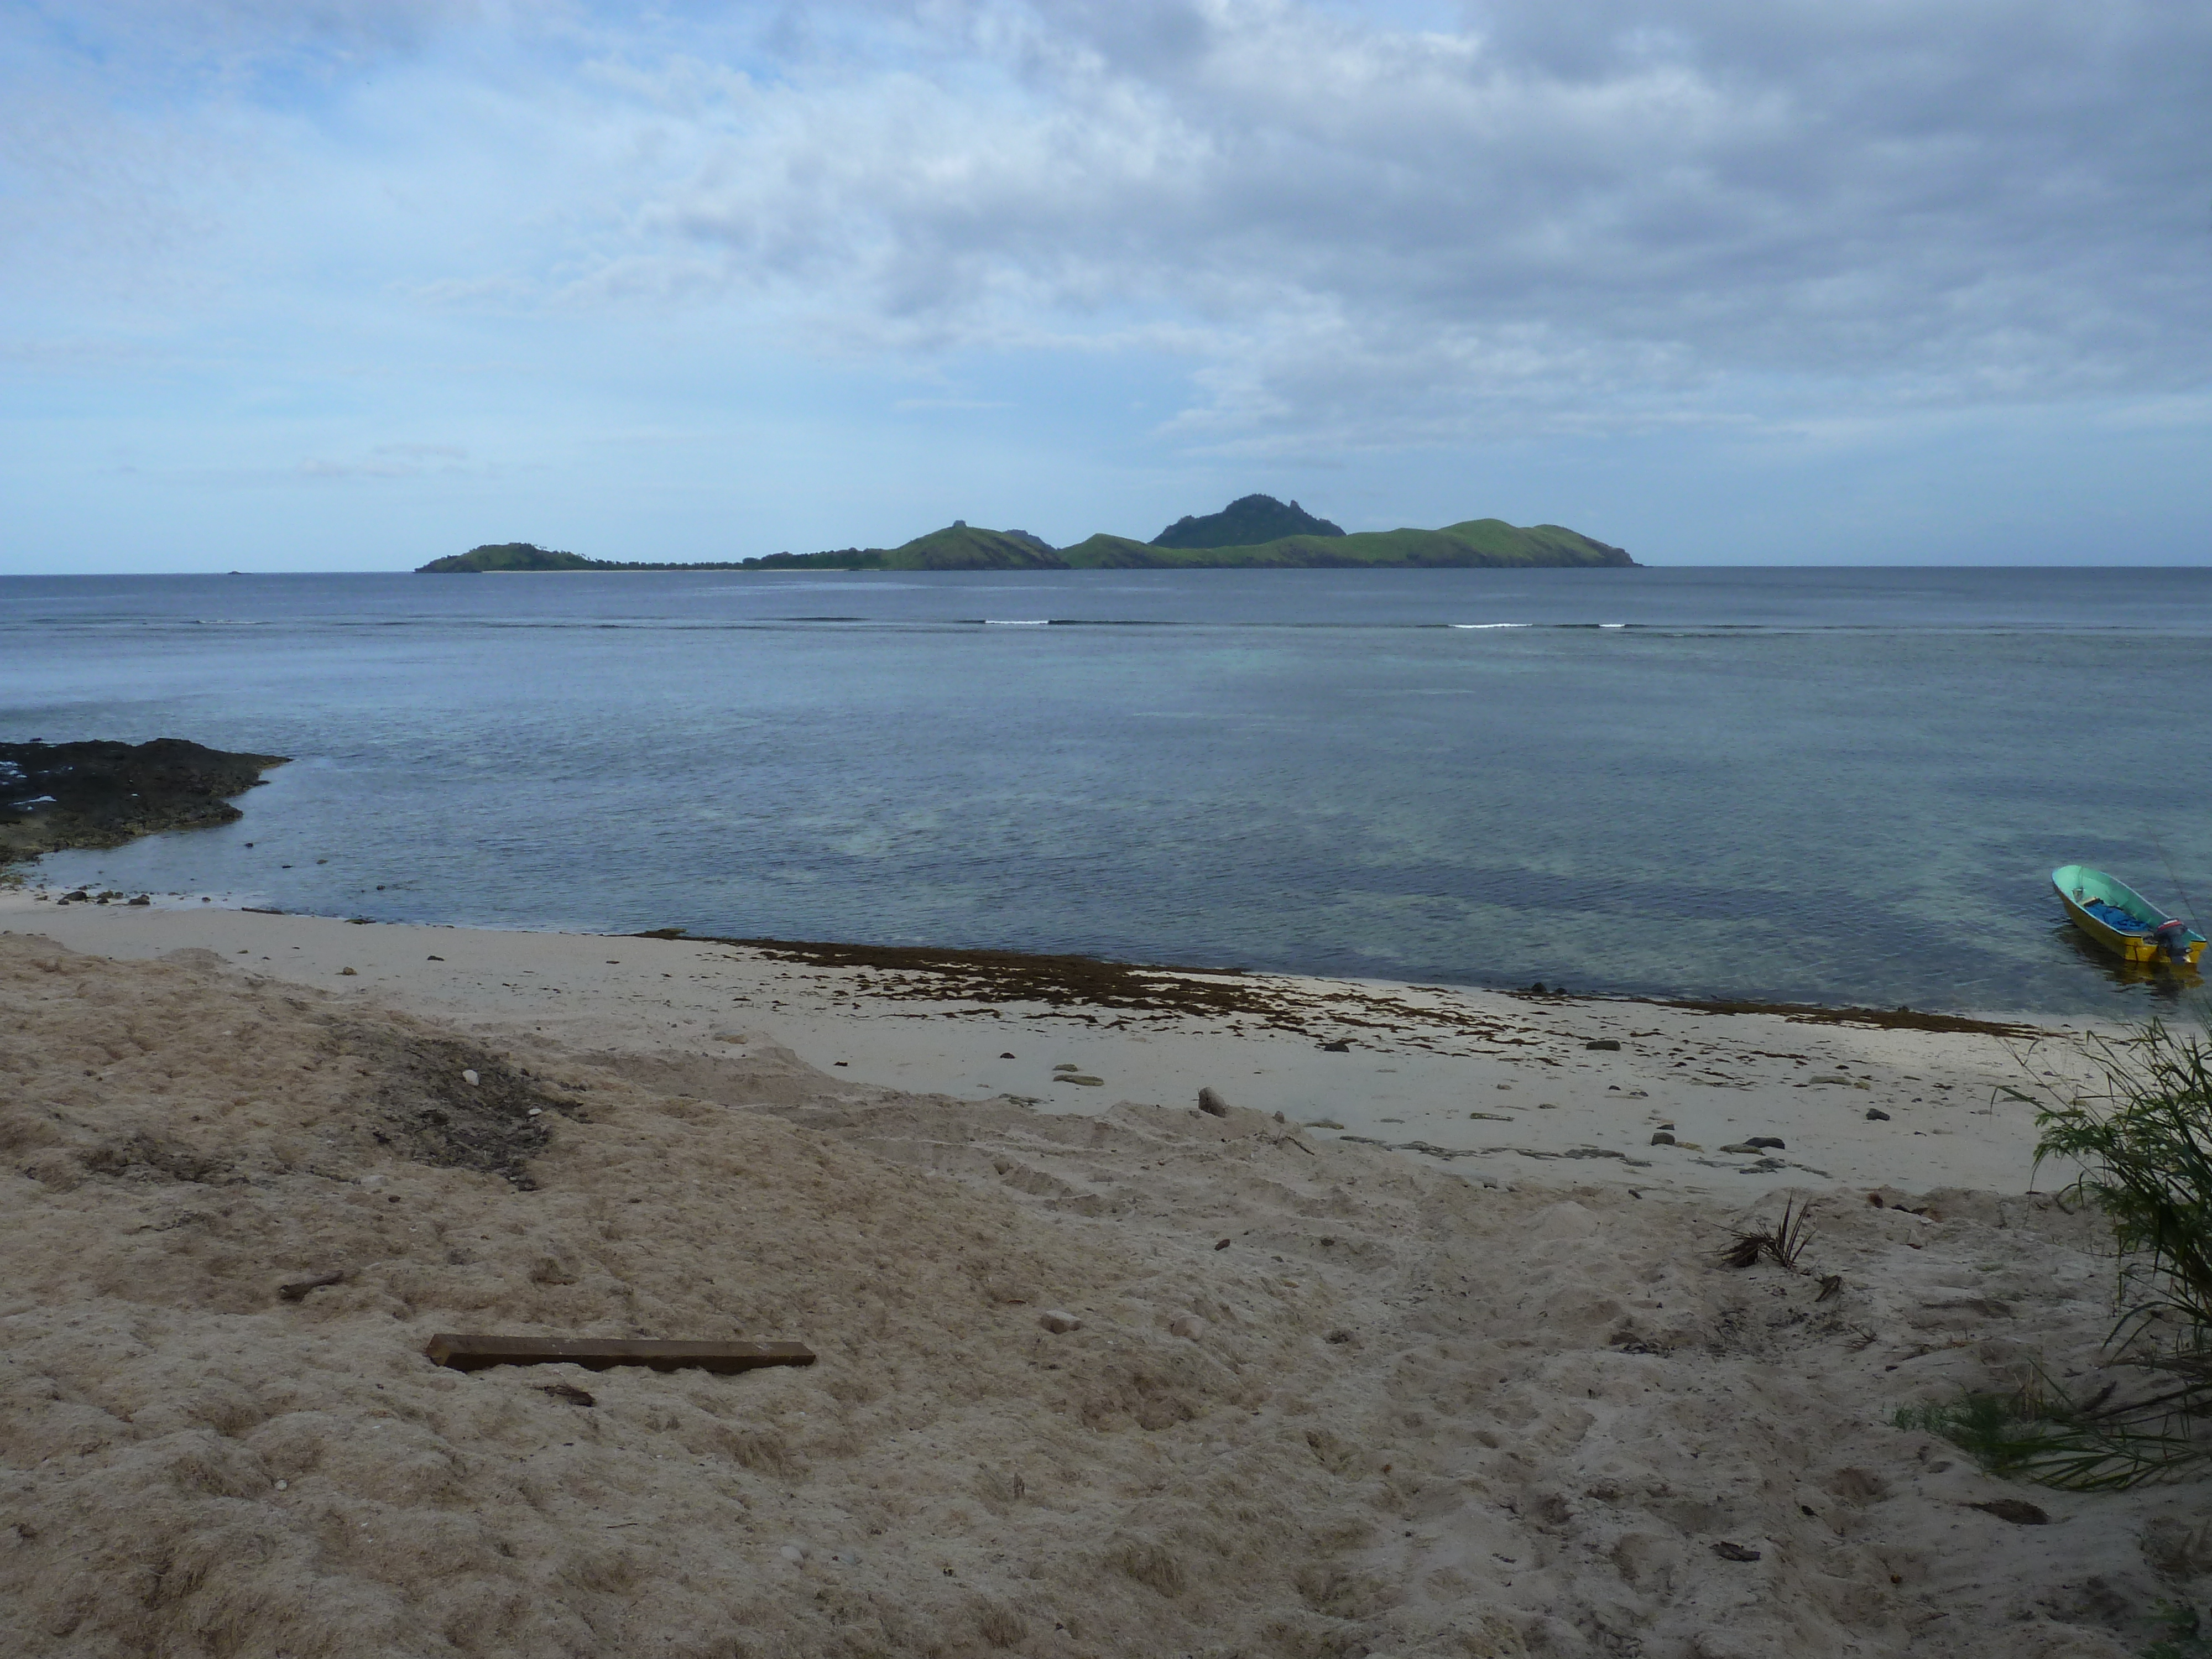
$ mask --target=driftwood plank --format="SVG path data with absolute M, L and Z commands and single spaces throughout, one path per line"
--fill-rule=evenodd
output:
M 633 1339 L 557 1338 L 438 1334 L 427 1345 L 425 1353 L 441 1366 L 467 1371 L 491 1365 L 566 1363 L 600 1370 L 618 1365 L 641 1365 L 660 1370 L 694 1368 L 727 1374 L 769 1365 L 813 1364 L 817 1356 L 802 1344 L 790 1341 L 702 1341 Z

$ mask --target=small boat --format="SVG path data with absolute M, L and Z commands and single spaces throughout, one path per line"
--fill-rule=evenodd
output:
M 2051 878 L 2071 920 L 2094 940 L 2126 962 L 2195 965 L 2205 951 L 2206 937 L 2164 913 L 2130 887 L 2101 871 L 2076 864 L 2054 869 Z

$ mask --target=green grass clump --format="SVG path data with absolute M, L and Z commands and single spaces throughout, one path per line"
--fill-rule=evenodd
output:
M 2212 1638 L 2202 1631 L 2200 1617 L 2195 1608 L 2160 1602 L 2153 1615 L 2154 1622 L 2165 1626 L 2168 1634 L 2143 1650 L 2139 1659 L 2212 1659 Z
M 2113 1490 L 2183 1474 L 2212 1460 L 2212 1046 L 2156 1024 L 2127 1042 L 2092 1041 L 2089 1051 L 2105 1076 L 2101 1097 L 2045 1096 L 2039 1103 L 2038 1168 L 2047 1158 L 2071 1159 L 2080 1170 L 2063 1196 L 2099 1207 L 2111 1222 L 2117 1256 L 2118 1317 L 2106 1340 L 2116 1379 L 2087 1405 L 2077 1404 L 2043 1375 L 2012 1395 L 1968 1395 L 1950 1404 L 1909 1408 L 1896 1416 L 1897 1426 L 1938 1433 L 1970 1453 L 1992 1473 L 2074 1490 Z
M 2038 1159 L 2065 1156 L 2085 1166 L 2069 1192 L 2097 1204 L 2111 1218 L 2120 1256 L 2122 1317 L 2115 1335 L 2124 1342 L 2146 1338 L 2193 1370 L 2212 1364 L 2212 1049 L 2198 1038 L 2178 1036 L 2155 1023 L 2129 1045 L 2101 1044 L 2094 1050 L 2108 1080 L 2104 1103 L 2079 1098 L 2039 1109 Z
M 2080 1407 L 2040 1376 L 2013 1394 L 1969 1393 L 1951 1402 L 1900 1408 L 1893 1417 L 1893 1425 L 1905 1431 L 1934 1433 L 1961 1449 L 1992 1475 L 2073 1491 L 2116 1491 L 2180 1474 L 2211 1449 L 2194 1436 L 2161 1431 L 2154 1424 L 2159 1413 L 2144 1414 L 2127 1406 L 2113 1410 Z

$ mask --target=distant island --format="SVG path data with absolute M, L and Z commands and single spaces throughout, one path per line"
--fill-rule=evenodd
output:
M 1102 533 L 1059 550 L 1026 531 L 974 528 L 962 520 L 892 549 L 851 548 L 804 554 L 784 552 L 742 561 L 688 563 L 629 562 L 592 559 L 526 543 L 487 544 L 422 565 L 417 574 L 567 571 L 730 570 L 969 570 L 1135 568 L 1396 567 L 1419 568 L 1631 568 L 1636 562 L 1623 550 L 1558 525 L 1516 527 L 1498 518 L 1471 520 L 1440 528 L 1352 532 L 1266 495 L 1251 495 L 1211 515 L 1182 518 L 1148 543 Z

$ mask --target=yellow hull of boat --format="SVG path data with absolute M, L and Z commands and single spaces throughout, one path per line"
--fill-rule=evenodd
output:
M 2131 963 L 2152 963 L 2169 961 L 2153 938 L 2120 933 L 2076 903 L 2062 888 L 2059 895 L 2070 920 L 2094 939 L 2123 960 Z M 2195 939 L 2187 945 L 2185 961 L 2190 967 L 2197 965 L 2204 951 L 2207 941 Z

